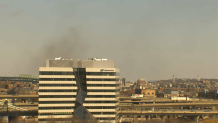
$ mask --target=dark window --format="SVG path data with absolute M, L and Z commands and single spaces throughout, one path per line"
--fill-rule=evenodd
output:
M 92 114 L 116 114 L 116 112 L 92 112 Z
M 43 90 L 39 89 L 39 92 L 77 92 L 77 90 L 71 90 L 73 89 L 67 90 L 62 90 L 64 89 L 60 90 Z
M 100 76 L 117 76 L 115 72 L 87 72 L 86 75 Z
M 118 96 L 114 95 L 87 95 L 87 99 L 88 98 L 100 97 L 103 98 L 116 98 Z
M 39 95 L 39 98 L 75 98 L 77 96 L 75 95 Z
M 119 84 L 87 84 L 87 86 L 92 86 L 99 87 L 97 86 L 104 87 L 119 87 Z
M 52 109 L 73 109 L 75 107 L 38 107 L 39 110 L 43 110 Z
M 73 78 L 39 78 L 39 81 L 75 81 L 75 79 Z
M 73 72 L 67 72 L 61 71 L 63 72 L 58 71 L 60 72 L 54 71 L 56 72 L 50 71 L 41 71 L 40 70 L 39 75 L 75 75 L 75 73 Z M 103 76 L 119 76 L 119 73 L 113 72 L 86 72 L 86 75 Z
M 110 120 L 108 121 L 112 120 L 115 120 L 115 118 L 95 118 L 98 120 Z
M 74 75 L 74 73 L 72 72 L 59 72 L 45 71 L 41 71 L 40 70 L 39 75 Z
M 91 107 L 86 107 L 86 109 L 116 109 L 116 107 L 112 106 L 89 106 Z

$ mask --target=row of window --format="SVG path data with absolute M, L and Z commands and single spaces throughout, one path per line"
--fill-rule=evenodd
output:
M 86 75 L 101 76 L 119 76 L 119 73 L 113 72 L 86 72 Z M 56 72 L 48 71 L 41 71 L 40 70 L 39 75 L 75 75 L 75 73 L 73 72 L 58 72 L 54 71 Z
M 98 120 L 107 120 L 112 121 L 110 120 L 115 120 L 115 118 L 104 118 L 106 119 L 100 118 L 95 118 Z M 43 121 L 41 122 L 46 121 L 51 121 L 48 119 L 38 119 L 39 122 Z M 57 121 L 63 121 L 60 119 L 56 119 L 58 120 L 54 120 Z M 51 120 L 52 122 L 52 119 Z M 69 120 L 70 122 L 70 119 Z M 65 121 L 65 120 L 64 119 L 64 121 Z M 76 122 L 76 121 L 75 120 L 75 122 Z
M 72 115 L 74 113 L 70 112 L 54 112 L 52 113 L 41 113 L 37 114 L 42 116 L 43 115 Z
M 74 109 L 74 107 L 38 107 L 39 110 L 43 110 L 52 109 Z M 86 109 L 115 109 L 117 108 L 113 106 L 111 107 L 101 107 L 103 106 L 96 107 L 92 106 L 94 107 L 86 107 Z
M 77 85 L 75 84 L 40 84 L 38 85 L 42 87 L 43 86 L 53 87 L 52 86 L 64 87 L 75 86 Z M 85 86 L 94 86 L 99 87 L 97 86 L 104 87 L 117 87 L 120 85 L 118 84 L 88 84 Z
M 95 118 L 98 120 L 107 120 L 112 121 L 110 120 L 115 120 L 115 118 Z
M 39 81 L 76 81 L 76 79 L 74 78 L 39 78 Z M 86 78 L 86 81 L 119 81 L 119 79 L 108 79 L 94 78 Z
M 71 90 L 73 89 L 67 90 L 46 90 L 48 89 L 45 90 L 39 89 L 39 92 L 77 92 L 77 90 Z M 117 90 L 87 90 L 87 92 L 119 92 L 118 88 Z
M 87 109 L 116 109 L 118 107 L 112 106 L 100 106 L 96 107 L 98 106 L 94 106 L 92 107 L 84 107 Z
M 54 109 L 74 109 L 74 107 L 38 107 L 39 110 Z
M 39 98 L 76 98 L 76 95 L 39 95 Z M 118 96 L 114 95 L 87 95 L 86 98 L 92 97 L 96 97 L 109 98 L 115 98 Z
M 62 104 L 73 103 L 74 105 L 75 101 L 39 101 L 38 104 Z M 119 101 L 86 101 L 83 103 L 116 103 Z
M 108 121 L 112 120 L 115 120 L 115 118 L 95 118 L 98 120 L 110 120 Z M 52 119 L 38 119 L 38 121 L 50 121 L 51 120 L 52 122 Z M 57 119 L 54 121 L 63 121 L 61 119 Z M 69 120 L 70 122 L 70 119 Z
M 70 115 L 74 113 L 70 112 L 55 112 L 53 113 L 39 113 L 39 115 L 42 115 L 40 116 L 45 115 Z M 101 115 L 106 114 L 104 115 L 109 114 L 114 115 L 112 114 L 116 115 L 116 112 L 92 112 L 90 113 L 94 115 L 103 114 Z

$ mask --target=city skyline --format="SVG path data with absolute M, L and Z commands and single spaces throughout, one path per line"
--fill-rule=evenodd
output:
M 201 0 L 185 1 L 165 0 L 164 2 L 160 0 L 152 1 L 139 1 L 135 2 L 131 1 L 110 1 L 100 2 L 93 0 L 92 2 L 84 0 L 82 1 L 64 1 L 50 0 L 44 1 L 40 0 L 36 1 L 29 1 L 25 0 L 19 1 L 5 1 L 0 1 L 0 35 L 0 40 L 2 41 L 1 54 L 2 61 L 0 75 L 9 75 L 30 74 L 38 75 L 38 66 L 44 66 L 46 57 L 52 59 L 60 56 L 67 59 L 86 59 L 92 57 L 103 58 L 107 58 L 115 61 L 116 68 L 120 68 L 120 75 L 128 80 L 136 80 L 141 77 L 148 80 L 171 79 L 173 74 L 178 78 L 197 78 L 198 75 L 203 78 L 217 78 L 217 0 L 211 0 L 207 1 Z

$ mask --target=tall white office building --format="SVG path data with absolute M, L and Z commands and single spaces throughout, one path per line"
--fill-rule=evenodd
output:
M 73 115 L 85 120 L 88 115 L 92 116 L 100 122 L 105 121 L 109 121 L 113 123 L 118 122 L 118 117 L 117 113 L 119 102 L 119 96 L 118 98 L 119 90 L 119 69 L 114 68 L 114 61 L 109 60 L 105 59 L 99 59 L 93 58 L 86 60 L 69 60 L 60 58 L 56 58 L 53 60 L 46 59 L 46 67 L 39 67 L 39 94 L 38 117 L 38 122 L 45 122 L 51 118 L 56 118 L 56 122 L 61 118 L 69 118 L 73 116 Z

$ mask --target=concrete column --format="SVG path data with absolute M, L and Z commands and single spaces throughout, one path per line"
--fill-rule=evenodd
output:
M 146 120 L 150 120 L 151 119 L 150 115 L 148 116 L 146 116 Z
M 146 116 L 144 114 L 143 121 L 147 120 L 146 119 Z
M 160 116 L 162 122 L 164 123 L 167 118 L 166 114 L 165 116 L 161 115 L 163 116 Z

